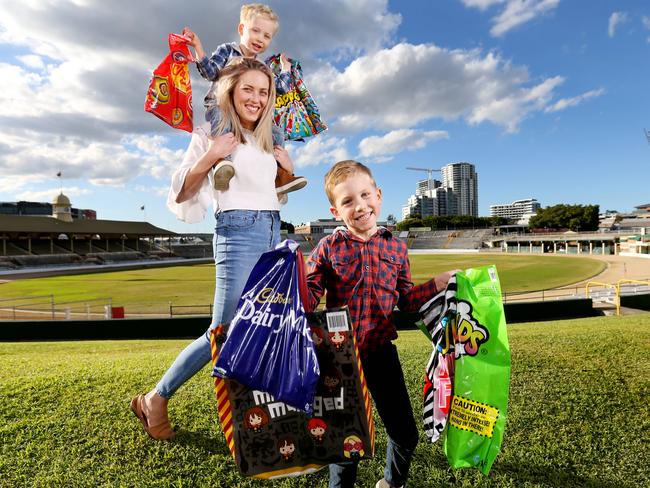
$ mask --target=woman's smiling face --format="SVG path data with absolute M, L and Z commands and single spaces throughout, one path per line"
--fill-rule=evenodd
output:
M 254 129 L 264 110 L 269 101 L 270 81 L 267 75 L 258 70 L 250 70 L 242 74 L 233 92 L 233 104 L 243 127 L 250 130 Z

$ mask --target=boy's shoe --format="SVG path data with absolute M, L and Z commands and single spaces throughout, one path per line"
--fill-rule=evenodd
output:
M 375 488 L 392 488 L 392 486 L 383 478 L 376 483 Z
M 299 190 L 307 185 L 307 179 L 301 176 L 295 176 L 290 173 L 279 165 L 277 165 L 277 173 L 275 181 L 276 191 L 278 194 L 287 193 Z
M 234 165 L 230 161 L 226 160 L 222 160 L 217 164 L 213 174 L 214 186 L 215 190 L 222 191 L 228 190 L 230 181 L 233 177 L 235 173 Z

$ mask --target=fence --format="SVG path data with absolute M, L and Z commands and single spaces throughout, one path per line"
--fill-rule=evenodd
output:
M 0 299 L 0 319 L 7 320 L 60 320 L 81 319 L 112 318 L 112 297 L 100 297 L 91 299 L 64 301 L 56 301 L 54 294 Z

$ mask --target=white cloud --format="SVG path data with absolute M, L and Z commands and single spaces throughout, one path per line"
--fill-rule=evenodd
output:
M 493 5 L 503 3 L 507 0 L 461 0 L 464 5 L 468 7 L 472 7 L 477 8 L 481 10 L 485 10 Z
M 449 138 L 448 131 L 421 131 L 410 129 L 399 129 L 387 133 L 382 136 L 372 136 L 362 139 L 359 144 L 360 155 L 365 158 L 379 158 L 385 161 L 387 157 L 406 150 L 411 151 L 424 148 L 430 142 L 436 140 Z
M 346 140 L 342 138 L 325 135 L 321 135 L 318 137 L 310 140 L 303 145 L 298 146 L 294 145 L 287 146 L 293 161 L 297 168 L 322 164 L 332 164 L 341 160 L 345 160 L 350 158 L 346 148 Z
M 150 193 L 156 196 L 165 197 L 168 195 L 169 190 L 169 186 L 156 186 L 154 187 L 141 185 L 137 185 L 132 189 L 138 193 Z
M 30 161 L 38 162 L 40 171 L 52 174 L 61 169 L 70 177 L 85 179 L 96 184 L 122 185 L 144 173 L 163 178 L 179 163 L 179 152 L 168 149 L 168 140 L 145 140 L 153 134 L 177 134 L 157 118 L 143 111 L 144 96 L 152 71 L 167 54 L 167 33 L 180 31 L 186 23 L 200 35 L 206 51 L 212 51 L 218 44 L 238 39 L 236 30 L 241 2 L 235 0 L 182 2 L 167 2 L 164 8 L 155 0 L 132 1 L 68 0 L 53 2 L 0 0 L 0 42 L 17 49 L 21 56 L 0 62 L 0 77 L 3 81 L 0 103 L 3 109 L 0 119 L 3 137 L 0 143 L 0 172 L 3 182 L 9 177 L 34 178 Z M 301 60 L 306 73 L 312 73 L 324 65 L 322 59 L 345 63 L 360 53 L 373 52 L 391 42 L 401 21 L 401 15 L 389 11 L 388 0 L 347 0 L 317 1 L 297 9 L 291 0 L 277 0 L 272 5 L 280 17 L 281 28 L 268 53 L 287 45 L 287 54 Z M 201 99 L 208 85 L 191 66 L 196 118 L 202 119 Z M 316 156 L 304 151 L 306 161 L 313 161 Z
M 63 188 L 59 187 L 36 191 L 24 191 L 17 194 L 17 200 L 30 201 L 51 202 L 59 193 L 63 193 L 70 198 L 74 207 L 74 197 L 91 194 L 90 190 L 78 187 L 64 187 Z
M 556 112 L 561 111 L 569 107 L 576 106 L 589 99 L 599 97 L 605 94 L 605 89 L 601 88 L 602 89 L 592 90 L 578 96 L 569 98 L 564 98 L 559 100 L 552 105 L 546 108 L 544 112 Z
M 644 16 L 642 16 L 642 23 L 644 27 L 646 30 L 650 30 L 650 17 Z
M 526 67 L 514 65 L 494 53 L 483 54 L 480 50 L 446 50 L 430 44 L 415 45 L 402 43 L 356 59 L 341 71 L 329 66 L 315 73 L 308 83 L 313 92 L 317 93 L 323 114 L 335 133 L 367 130 L 411 128 L 424 121 L 433 119 L 454 120 L 462 118 L 473 124 L 486 121 L 505 127 L 508 132 L 516 131 L 520 122 L 533 112 L 543 110 L 554 95 L 553 91 L 564 79 L 560 77 L 548 78 L 531 85 Z
M 539 16 L 546 14 L 556 9 L 561 0 L 461 0 L 465 6 L 479 9 L 483 11 L 495 5 L 505 4 L 505 6 L 499 14 L 492 18 L 493 25 L 490 31 L 493 36 L 498 37 L 502 36 L 511 30 L 534 19 Z
M 46 66 L 42 58 L 43 57 L 31 54 L 29 55 L 18 56 L 17 59 L 25 66 L 37 69 L 42 69 Z
M 616 32 L 617 27 L 625 23 L 629 20 L 629 15 L 625 12 L 615 12 L 610 15 L 608 23 L 608 34 L 610 38 L 613 38 Z

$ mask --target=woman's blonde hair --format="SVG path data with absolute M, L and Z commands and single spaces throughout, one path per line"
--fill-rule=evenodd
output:
M 260 61 L 251 58 L 235 57 L 221 70 L 216 90 L 217 103 L 221 111 L 221 119 L 217 127 L 217 133 L 224 133 L 231 130 L 238 141 L 245 144 L 244 130 L 234 105 L 234 91 L 243 74 L 252 70 L 262 72 L 267 78 L 269 82 L 268 100 L 255 126 L 253 136 L 259 149 L 268 153 L 272 153 L 273 147 L 272 128 L 276 94 L 274 78 L 270 69 Z

